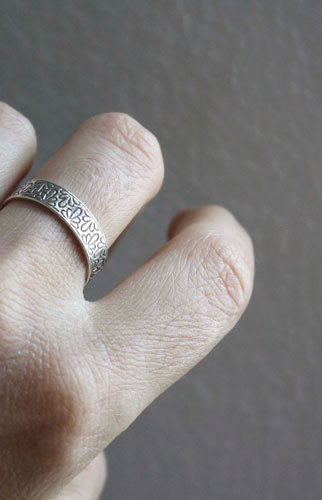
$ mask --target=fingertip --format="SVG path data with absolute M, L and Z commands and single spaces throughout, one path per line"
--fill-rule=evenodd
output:
M 36 153 L 37 145 L 37 140 L 35 130 L 29 119 L 15 109 L 4 102 L 0 102 L 0 141 L 1 145 L 0 158 L 0 202 L 7 197 L 14 188 L 26 174 L 30 168 Z
M 230 225 L 232 224 L 241 227 L 234 215 L 227 209 L 219 205 L 203 205 L 205 206 L 194 207 L 182 210 L 174 216 L 169 225 L 168 234 L 168 238 L 171 239 L 187 227 L 195 223 L 205 222 L 220 224 L 221 227 L 225 227 L 228 223 Z
M 19 111 L 5 102 L 0 101 L 0 123 L 6 131 L 7 135 L 10 131 L 13 134 L 18 134 L 20 141 L 28 146 L 28 152 L 31 157 L 35 155 L 37 147 L 37 138 L 36 134 L 35 129 L 30 120 L 24 115 Z
M 191 232 L 199 232 L 201 228 L 204 230 L 209 230 L 217 233 L 231 240 L 238 242 L 246 258 L 252 275 L 254 274 L 254 253 L 252 239 L 247 231 L 230 211 L 219 205 L 206 205 L 182 210 L 175 215 L 169 225 L 168 234 L 168 240 L 173 239 L 189 227 Z

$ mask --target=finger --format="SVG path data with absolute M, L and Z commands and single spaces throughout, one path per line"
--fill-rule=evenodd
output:
M 221 231 L 223 232 L 232 225 L 235 227 L 235 237 L 241 234 L 249 239 L 248 235 L 229 211 L 220 206 L 212 205 L 204 206 L 187 209 L 181 211 L 175 215 L 169 225 L 168 230 L 168 238 L 171 239 L 173 238 L 187 227 L 193 224 L 208 223 L 211 225 L 216 221 L 216 231 Z
M 97 303 L 89 304 L 96 330 L 95 345 L 106 346 L 98 354 L 109 360 L 109 387 L 117 387 L 109 401 L 109 409 L 117 422 L 115 433 L 120 432 L 161 392 L 176 381 L 205 356 L 236 323 L 247 305 L 251 294 L 253 278 L 253 251 L 249 236 L 232 215 L 224 209 L 217 207 L 205 207 L 186 212 L 176 219 L 171 226 L 172 239 L 144 265 L 125 280 L 110 294 Z M 102 366 L 103 361 L 97 363 Z
M 108 247 L 112 244 L 144 204 L 152 198 L 160 188 L 163 177 L 163 163 L 159 145 L 155 137 L 135 120 L 123 114 L 111 113 L 95 117 L 83 123 L 67 142 L 62 147 L 37 173 L 35 177 L 52 181 L 69 190 L 84 202 L 94 215 L 104 231 Z M 85 270 L 84 258 L 73 235 L 52 213 L 30 201 L 13 200 L 3 210 L 0 223 L 13 228 L 7 236 L 7 243 L 16 246 L 19 240 L 17 255 L 22 260 L 21 251 L 27 259 L 26 248 L 32 257 L 32 265 L 41 261 L 41 267 L 36 274 L 39 281 L 43 275 L 46 282 L 53 280 L 62 284 L 58 288 L 60 294 L 62 288 L 70 290 L 70 284 L 83 289 Z M 22 271 L 22 279 L 27 268 L 27 264 Z
M 89 465 L 72 480 L 56 498 L 56 500 L 98 500 L 102 492 L 107 476 L 107 464 L 104 452 L 101 452 L 96 458 L 91 461 Z
M 5 103 L 0 102 L 0 206 L 6 196 L 12 191 L 29 169 L 36 151 L 36 135 L 33 127 L 29 120 L 16 110 Z
M 138 217 L 140 217 L 145 210 L 147 204 L 148 203 L 144 204 L 136 215 L 124 229 L 123 231 L 117 238 L 113 243 L 109 249 L 109 256 L 111 256 L 114 252 L 118 246 L 122 238 L 130 228 Z

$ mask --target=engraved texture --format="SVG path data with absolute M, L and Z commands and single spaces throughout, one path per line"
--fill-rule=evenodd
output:
M 107 248 L 103 232 L 94 217 L 89 210 L 77 197 L 67 190 L 53 183 L 43 180 L 32 180 L 23 185 L 16 193 L 9 197 L 7 201 L 13 198 L 21 197 L 31 199 L 36 201 L 47 207 L 59 216 L 70 228 L 77 237 L 81 245 L 85 252 L 89 267 L 86 283 L 96 275 L 105 265 L 107 258 Z

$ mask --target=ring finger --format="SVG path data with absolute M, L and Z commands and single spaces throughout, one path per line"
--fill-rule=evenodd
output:
M 95 216 L 103 229 L 109 248 L 141 208 L 154 196 L 161 186 L 163 177 L 163 163 L 159 145 L 155 137 L 137 122 L 125 114 L 110 113 L 97 116 L 84 122 L 71 137 L 37 173 L 36 178 L 48 180 L 64 187 L 81 199 Z M 24 200 L 16 200 L 5 206 L 1 214 L 0 225 L 7 227 L 6 245 L 10 245 L 10 249 L 18 247 L 17 253 L 20 263 L 32 255 L 32 275 L 40 282 L 44 276 L 46 282 L 54 280 L 68 286 L 72 285 L 80 289 L 84 283 L 85 267 L 85 259 L 75 239 L 67 228 L 49 211 L 34 203 Z M 30 278 L 30 265 L 20 266 L 20 275 L 26 272 Z

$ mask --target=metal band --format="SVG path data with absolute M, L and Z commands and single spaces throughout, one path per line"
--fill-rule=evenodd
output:
M 41 204 L 49 209 L 62 219 L 75 235 L 85 253 L 88 265 L 87 275 L 85 284 L 97 274 L 104 266 L 106 262 L 108 253 L 104 234 L 95 218 L 87 207 L 74 195 L 69 191 L 51 182 L 43 180 L 30 180 L 5 200 L 5 204 L 13 199 L 20 198 L 29 199 Z

